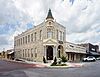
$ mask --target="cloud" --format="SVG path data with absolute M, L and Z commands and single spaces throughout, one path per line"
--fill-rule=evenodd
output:
M 100 44 L 100 24 L 100 0 L 9 0 L 3 1 L 5 0 L 0 0 L 0 35 L 0 50 L 2 50 L 2 48 L 8 49 L 13 47 L 14 36 L 15 36 L 28 29 L 44 21 L 47 15 L 48 9 L 51 8 L 53 15 L 57 22 L 58 22 L 66 27 L 67 42 L 68 41 L 76 43 L 80 43 L 91 42 L 91 43 Z

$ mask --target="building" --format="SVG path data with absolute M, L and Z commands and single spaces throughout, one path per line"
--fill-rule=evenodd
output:
M 79 44 L 79 46 L 82 46 L 86 48 L 86 52 L 88 54 L 85 56 L 89 56 L 100 57 L 99 45 L 98 47 L 98 45 L 94 45 L 90 43 L 86 43 L 84 44 Z
M 77 61 L 75 62 L 80 61 L 85 57 L 86 57 L 86 48 L 73 43 L 67 42 L 66 43 L 66 51 L 65 49 L 66 53 L 66 56 L 69 61 Z
M 7 55 L 7 59 L 14 60 L 14 50 L 12 49 L 10 49 L 6 51 Z
M 47 61 L 48 62 L 52 61 L 55 57 L 60 58 L 62 56 L 68 56 L 65 54 L 69 51 L 66 48 L 67 45 L 65 45 L 70 43 L 66 43 L 66 28 L 60 24 L 55 21 L 52 15 L 52 13 L 50 9 L 49 8 L 48 14 L 45 20 L 45 21 L 31 29 L 27 30 L 28 31 L 23 32 L 17 36 L 14 37 L 14 42 L 15 58 L 18 59 L 23 59 L 33 61 L 38 61 L 43 62 L 43 58 L 44 56 Z M 77 51 L 81 53 L 82 51 L 84 54 L 84 50 L 80 51 L 80 47 L 79 49 L 77 48 L 79 51 Z M 76 50 L 75 52 L 77 52 Z
M 14 60 L 14 50 L 12 49 L 10 49 L 6 51 L 2 51 L 0 54 L 0 58 L 3 59 L 9 59 Z

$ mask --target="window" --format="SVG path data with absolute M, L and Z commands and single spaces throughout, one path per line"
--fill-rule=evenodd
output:
M 21 46 L 22 44 L 22 37 L 21 39 Z
M 31 50 L 31 57 L 33 57 L 33 47 Z
M 58 29 L 57 31 L 57 41 L 58 39 Z
M 52 38 L 53 33 L 51 32 L 53 31 L 48 31 L 47 34 L 47 38 Z
M 33 42 L 33 34 L 31 34 L 31 42 Z
M 27 57 L 27 49 L 25 49 L 25 57 Z
M 36 31 L 35 33 L 35 42 L 36 40 Z
M 14 46 L 16 46 L 16 41 L 14 41 Z
M 25 39 L 27 45 L 27 36 L 25 36 Z
M 51 22 L 49 22 L 49 25 L 51 25 Z
M 30 55 L 30 49 L 28 49 L 28 58 Z
M 64 31 L 63 33 L 63 42 L 64 40 Z
M 24 43 L 24 36 L 23 38 L 23 45 Z
M 37 56 L 37 49 L 35 47 L 35 59 Z
M 40 30 L 40 40 L 42 40 L 42 30 Z
M 19 47 L 19 43 L 20 43 L 18 38 L 18 45 Z
M 30 42 L 30 35 L 28 35 L 28 42 Z
M 62 32 L 60 30 L 60 39 L 62 42 Z
M 23 51 L 23 57 L 25 57 L 24 54 L 24 48 Z

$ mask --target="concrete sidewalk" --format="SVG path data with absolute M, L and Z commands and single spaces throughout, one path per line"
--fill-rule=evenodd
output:
M 20 61 L 10 60 L 4 59 L 7 61 L 14 62 L 23 63 L 27 64 L 26 63 L 30 65 L 34 65 L 34 67 L 42 67 L 55 68 L 53 67 L 57 68 L 55 67 L 59 68 L 57 67 L 62 68 L 66 68 L 64 67 L 69 68 L 81 67 L 85 65 L 85 63 L 81 62 L 83 63 L 74 63 L 68 62 L 64 63 L 68 66 L 51 66 L 51 63 L 44 63 L 38 62 L 26 61 L 22 62 L 24 61 Z
M 85 65 L 85 63 L 74 63 L 68 62 L 64 63 L 68 66 L 51 66 L 51 63 L 45 63 L 35 62 L 31 62 L 27 61 L 27 63 L 32 64 L 36 64 L 36 67 L 51 67 L 49 68 L 56 67 L 68 67 L 66 68 L 70 67 L 74 67 L 72 68 L 77 67 L 81 67 Z

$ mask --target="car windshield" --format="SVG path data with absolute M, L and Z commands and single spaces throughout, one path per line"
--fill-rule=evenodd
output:
M 89 58 L 93 58 L 93 56 L 89 56 Z

